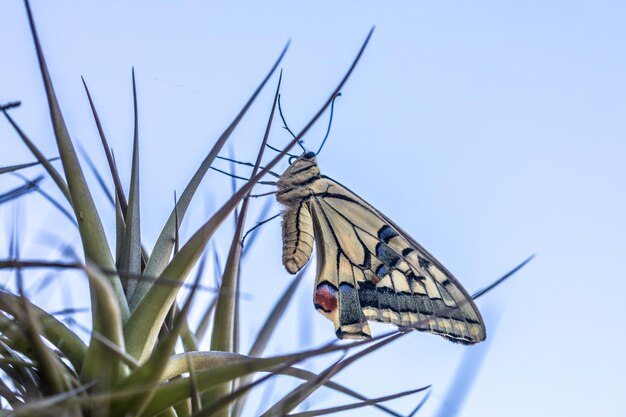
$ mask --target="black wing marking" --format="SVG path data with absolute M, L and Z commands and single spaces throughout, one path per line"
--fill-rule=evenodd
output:
M 354 311 L 354 301 L 345 301 L 343 308 L 341 301 L 346 298 L 341 291 L 342 284 L 356 288 L 360 305 L 366 319 L 391 323 L 398 326 L 432 332 L 461 343 L 475 343 L 485 339 L 485 329 L 480 313 L 467 293 L 454 277 L 431 255 L 394 223 L 342 185 L 326 177 L 316 183 L 317 191 L 309 201 L 318 247 L 318 286 L 329 280 L 334 282 L 339 293 L 338 315 L 332 318 L 337 328 L 351 324 L 342 319 L 341 311 Z M 349 317 L 356 317 L 353 312 Z

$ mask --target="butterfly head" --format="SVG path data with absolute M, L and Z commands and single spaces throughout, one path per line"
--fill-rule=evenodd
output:
M 296 162 L 302 160 L 315 160 L 315 158 L 317 154 L 315 152 L 309 151 L 305 151 L 304 153 L 299 156 L 293 155 L 290 156 L 288 160 L 289 165 L 293 165 Z
M 281 177 L 288 177 L 295 176 L 300 177 L 304 176 L 311 177 L 319 177 L 320 174 L 316 159 L 316 152 L 308 151 L 295 158 L 290 158 L 289 162 L 290 164 L 285 172 Z

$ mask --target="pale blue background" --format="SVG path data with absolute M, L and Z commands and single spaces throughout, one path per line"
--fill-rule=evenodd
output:
M 626 96 L 625 3 L 618 1 L 426 1 L 262 2 L 34 1 L 32 5 L 61 106 L 74 139 L 83 143 L 104 173 L 105 164 L 79 76 L 86 76 L 127 185 L 132 132 L 130 68 L 135 65 L 139 90 L 143 237 L 150 247 L 171 209 L 174 190 L 181 191 L 206 152 L 258 84 L 287 40 L 294 41 L 284 61 L 283 104 L 293 130 L 301 128 L 334 88 L 372 25 L 377 25 L 373 40 L 337 104 L 332 134 L 318 161 L 323 171 L 354 190 L 402 226 L 452 270 L 470 292 L 482 288 L 534 252 L 538 257 L 512 280 L 478 302 L 487 319 L 490 343 L 469 349 L 426 334 L 411 334 L 340 373 L 336 379 L 372 398 L 433 383 L 433 393 L 421 415 L 450 414 L 453 401 L 446 393 L 464 353 L 485 358 L 459 414 L 463 416 L 555 416 L 618 415 L 623 408 L 625 263 Z M 55 155 L 47 109 L 23 6 L 19 1 L 4 1 L 0 8 L 0 102 L 23 100 L 13 116 L 47 155 Z M 280 264 L 279 222 L 264 227 L 261 241 L 244 265 L 242 286 L 248 296 L 242 306 L 242 345 L 247 347 L 271 305 L 290 279 Z M 22 257 L 59 257 L 56 246 L 77 241 L 75 230 L 35 194 L 18 205 Z M 333 337 L 330 323 L 312 310 L 312 275 L 304 283 L 270 352 L 283 352 L 324 343 Z M 231 141 L 237 158 L 253 161 L 272 99 L 275 77 Z M 182 228 L 186 237 L 230 194 L 229 179 L 210 173 Z M 33 160 L 4 119 L 0 124 L 0 166 Z M 324 391 L 308 402 L 314 409 L 353 401 Z M 221 255 L 225 255 L 233 223 L 229 221 L 217 237 Z M 114 217 L 98 190 L 101 213 L 112 237 Z M 15 210 L 8 204 L 0 207 L 3 230 L 10 230 Z M 420 399 L 418 395 L 387 404 L 407 413 Z M 325 130 L 325 120 L 305 138 L 315 149 Z M 59 297 L 84 307 L 84 296 L 58 293 Z M 15 178 L 1 177 L 0 192 L 20 183 Z M 290 138 L 276 128 L 271 142 L 283 144 Z M 85 283 L 78 275 L 70 284 L 79 291 Z M 371 408 L 348 415 L 381 415 Z M 250 223 L 264 202 L 255 200 Z M 8 243 L 1 241 L 1 258 L 8 256 Z M 250 401 L 249 415 L 256 414 L 257 400 Z M 375 334 L 390 328 L 373 326 Z

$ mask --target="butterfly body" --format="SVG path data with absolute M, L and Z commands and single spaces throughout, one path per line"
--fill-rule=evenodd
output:
M 471 298 L 454 277 L 439 262 L 393 222 L 347 188 L 332 179 L 321 174 L 313 153 L 305 153 L 293 162 L 278 180 L 276 198 L 284 206 L 282 227 L 283 247 L 283 263 L 288 272 L 295 274 L 309 261 L 315 243 L 317 247 L 317 275 L 314 294 L 314 303 L 317 310 L 333 322 L 338 338 L 359 339 L 372 337 L 367 320 L 390 323 L 404 329 L 415 329 L 438 334 L 452 341 L 468 344 L 480 342 L 486 338 L 485 326 L 478 310 Z

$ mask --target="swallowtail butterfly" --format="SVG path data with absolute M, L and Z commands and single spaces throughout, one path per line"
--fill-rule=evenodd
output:
M 440 335 L 452 341 L 467 344 L 483 341 L 486 336 L 485 325 L 476 306 L 466 291 L 449 271 L 396 224 L 350 190 L 336 181 L 321 174 L 313 152 L 306 152 L 296 159 L 277 180 L 276 198 L 284 207 L 282 218 L 283 263 L 288 272 L 295 274 L 309 261 L 315 243 L 317 247 L 317 273 L 314 294 L 314 304 L 317 310 L 333 322 L 338 338 L 361 339 L 371 337 L 368 320 L 394 324 L 402 329 L 415 329 Z

